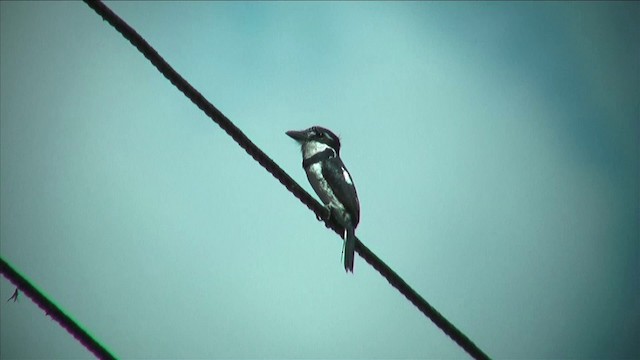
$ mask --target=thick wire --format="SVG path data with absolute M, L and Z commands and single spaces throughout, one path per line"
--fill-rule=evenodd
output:
M 325 208 L 302 188 L 223 114 L 207 100 L 167 63 L 147 41 L 103 3 L 95 0 L 84 0 L 90 7 L 119 32 L 134 46 L 177 88 L 230 136 L 252 157 L 320 218 L 325 218 Z M 489 359 L 487 355 L 475 345 L 472 341 L 445 318 L 388 266 L 359 240 L 356 241 L 356 251 L 394 287 L 399 291 L 414 305 L 472 357 L 478 359 Z M 342 235 L 344 231 L 342 227 L 330 219 L 325 220 L 326 226 L 334 230 L 337 234 Z
M 3 259 L 0 256 L 0 272 L 21 291 L 25 294 L 48 315 L 57 322 L 95 356 L 100 359 L 117 359 L 111 353 L 89 334 L 77 323 L 67 315 L 57 306 L 42 293 Z

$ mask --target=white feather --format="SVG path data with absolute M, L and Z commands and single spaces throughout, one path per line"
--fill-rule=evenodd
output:
M 350 175 L 344 167 L 342 170 L 343 171 L 343 175 L 345 180 L 349 185 L 353 185 L 352 179 L 351 179 Z
M 316 154 L 321 152 L 327 149 L 331 149 L 333 152 L 333 148 L 332 148 L 326 144 L 320 142 L 314 141 L 310 141 L 303 144 L 302 149 L 304 159 L 308 159 Z M 335 150 L 334 153 L 335 155 Z

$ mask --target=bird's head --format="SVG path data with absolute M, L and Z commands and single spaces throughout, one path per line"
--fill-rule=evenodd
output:
M 337 157 L 339 155 L 340 147 L 340 141 L 337 135 L 328 129 L 318 126 L 314 126 L 301 131 L 287 131 L 286 134 L 301 144 L 301 148 L 305 159 L 309 158 L 314 155 L 327 149 L 332 149 Z

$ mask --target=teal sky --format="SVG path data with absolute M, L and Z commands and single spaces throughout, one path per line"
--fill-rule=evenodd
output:
M 358 237 L 489 355 L 496 358 L 639 358 L 640 323 L 640 3 L 557 2 L 343 2 L 107 2 L 110 7 L 141 34 L 180 73 L 310 193 L 297 145 L 283 132 L 320 124 L 342 136 L 342 156 L 356 183 L 362 208 Z M 357 256 L 354 275 L 343 273 L 340 240 L 163 77 L 127 41 L 82 2 L 0 2 L 0 253 L 120 358 L 466 358 L 466 354 Z M 6 302 L 15 288 L 4 277 L 0 283 L 0 357 L 6 359 L 91 357 L 87 351 L 23 295 L 18 303 Z

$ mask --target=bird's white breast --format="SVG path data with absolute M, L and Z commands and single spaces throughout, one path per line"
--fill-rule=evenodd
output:
M 329 146 L 326 144 L 320 142 L 314 141 L 309 141 L 302 146 L 303 158 L 307 159 L 327 149 L 334 151 L 334 155 L 336 155 L 334 149 Z
M 310 178 L 313 177 L 320 189 L 314 189 L 321 199 L 326 206 L 336 209 L 342 212 L 345 210 L 343 205 L 337 198 L 332 189 L 327 182 L 322 174 L 322 166 L 320 162 L 313 164 L 307 168 L 307 175 L 309 179 L 313 186 L 314 181 Z

